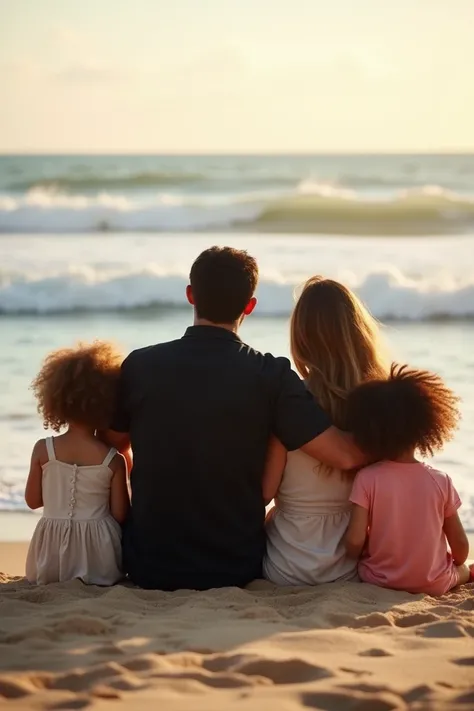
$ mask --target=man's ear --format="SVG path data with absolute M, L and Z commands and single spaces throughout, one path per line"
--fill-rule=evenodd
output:
M 248 303 L 243 312 L 245 316 L 249 316 L 254 310 L 256 306 L 257 302 L 257 301 L 256 297 L 252 297 L 250 301 Z
M 190 305 L 194 306 L 194 299 L 191 285 L 188 285 L 186 288 L 186 297 Z

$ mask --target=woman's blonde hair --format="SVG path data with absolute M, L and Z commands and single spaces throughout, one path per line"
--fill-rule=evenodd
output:
M 345 430 L 347 423 L 346 400 L 350 392 L 358 385 L 369 380 L 386 378 L 389 370 L 381 351 L 378 323 L 352 291 L 338 282 L 318 276 L 313 276 L 306 282 L 297 302 L 291 318 L 291 353 L 296 367 L 311 393 L 330 416 L 337 427 Z

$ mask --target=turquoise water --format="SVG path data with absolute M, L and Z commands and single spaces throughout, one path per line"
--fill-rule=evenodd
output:
M 102 314 L 40 318 L 36 317 L 2 318 L 2 353 L 0 359 L 0 387 L 4 395 L 0 404 L 0 440 L 6 444 L 0 466 L 0 508 L 18 510 L 24 507 L 22 495 L 32 446 L 43 433 L 28 386 L 45 354 L 52 349 L 79 339 L 107 338 L 118 342 L 125 352 L 147 344 L 179 337 L 191 321 L 191 312 L 185 310 L 146 315 Z M 464 500 L 463 519 L 468 527 L 474 529 L 474 493 L 471 464 L 474 458 L 474 326 L 465 323 L 421 324 L 396 323 L 386 328 L 386 337 L 396 359 L 437 370 L 445 376 L 448 382 L 463 398 L 463 422 L 456 438 L 435 461 L 451 474 Z M 285 317 L 251 318 L 243 326 L 242 337 L 258 349 L 285 355 L 289 354 L 288 321 Z M 13 518 L 0 515 L 0 540 L 7 538 L 7 529 L 11 529 Z M 33 522 L 21 519 L 26 538 Z
M 347 155 L 290 156 L 0 156 L 0 232 L 39 232 L 150 231 L 154 232 L 243 229 L 253 232 L 283 232 L 316 234 L 403 235 L 459 234 L 474 230 L 474 155 L 468 155 Z
M 244 324 L 242 336 L 258 349 L 288 355 L 288 321 L 297 288 L 307 277 L 317 273 L 339 279 L 353 288 L 386 326 L 385 331 L 395 359 L 439 371 L 463 399 L 463 420 L 456 438 L 435 461 L 451 474 L 464 499 L 463 520 L 474 531 L 474 486 L 471 473 L 474 444 L 474 155 L 386 156 L 0 156 L 0 442 L 0 536 L 27 536 L 35 517 L 1 512 L 24 509 L 23 491 L 32 445 L 43 433 L 28 387 L 44 356 L 52 349 L 81 339 L 110 338 L 121 345 L 125 353 L 136 347 L 180 336 L 192 318 L 184 296 L 190 264 L 201 250 L 213 244 L 228 244 L 249 250 L 259 261 L 261 273 L 257 312 Z

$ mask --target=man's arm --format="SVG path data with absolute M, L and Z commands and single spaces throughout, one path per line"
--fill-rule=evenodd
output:
M 347 470 L 358 468 L 367 463 L 367 459 L 354 443 L 351 435 L 334 427 L 330 419 L 306 388 L 303 382 L 290 367 L 290 363 L 285 359 L 277 359 L 277 365 L 279 369 L 278 392 L 274 408 L 273 433 L 288 451 L 301 449 L 308 455 L 333 468 Z
M 331 425 L 329 428 L 313 439 L 301 447 L 302 451 L 324 464 L 336 469 L 348 470 L 357 469 L 367 464 L 367 458 L 355 444 L 351 435 L 338 429 Z

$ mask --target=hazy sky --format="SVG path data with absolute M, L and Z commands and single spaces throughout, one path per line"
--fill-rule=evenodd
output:
M 107 152 L 201 152 L 469 150 L 474 150 L 474 0 L 0 0 L 0 151 Z

